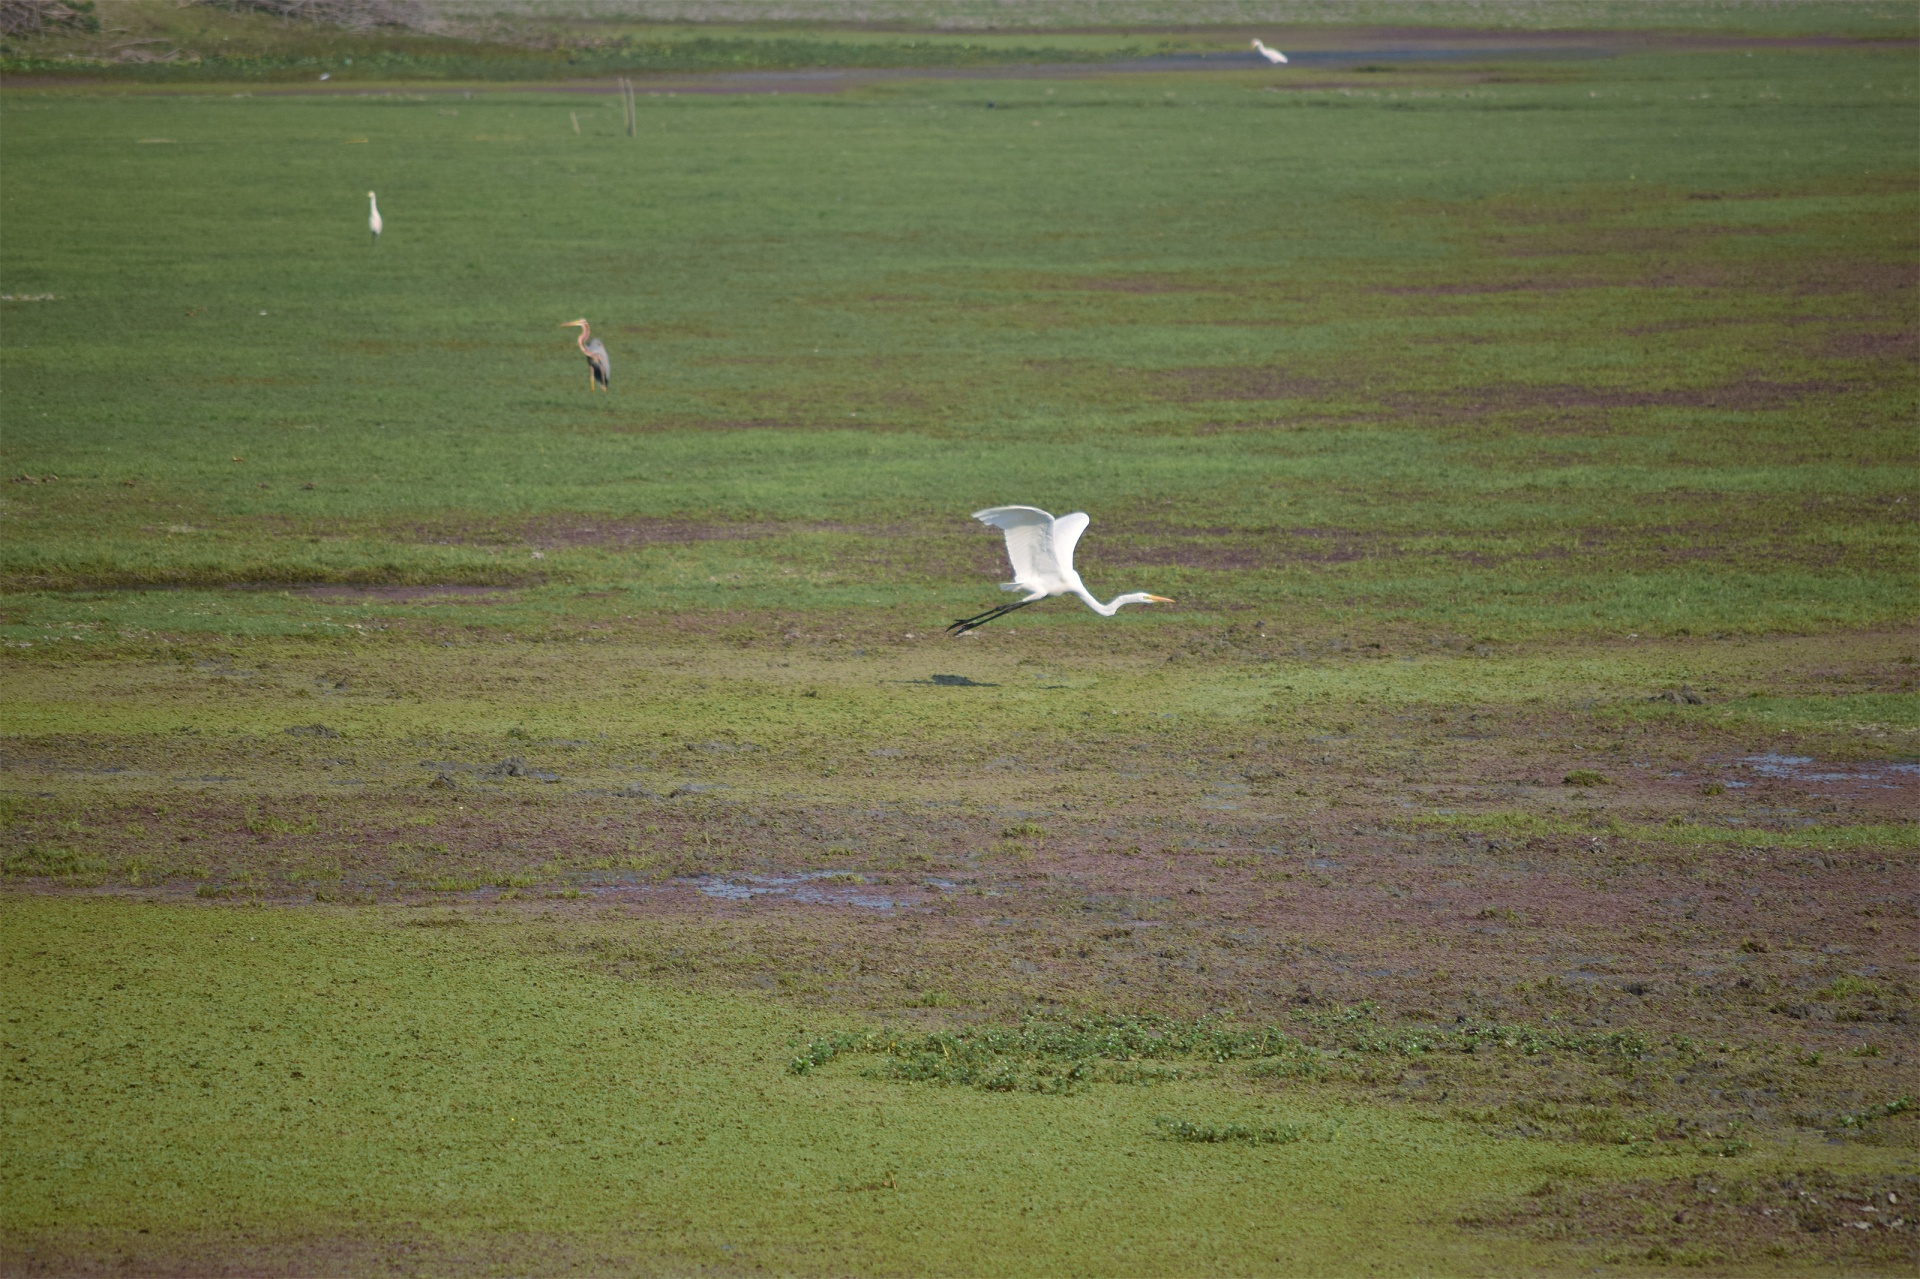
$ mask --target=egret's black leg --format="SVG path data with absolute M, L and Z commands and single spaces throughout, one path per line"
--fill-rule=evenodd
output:
M 999 607 L 971 618 L 957 620 L 945 629 L 950 636 L 957 636 L 987 623 L 1009 611 L 1007 607 Z
M 947 634 L 957 636 L 1037 601 L 1025 600 L 1016 603 L 1004 605 L 967 619 L 959 619 L 946 628 Z
M 958 634 L 983 624 L 999 616 L 1005 611 L 1004 606 L 996 608 L 967 619 L 958 619 L 944 629 L 950 634 Z
M 1006 611 L 1006 605 L 1001 605 L 995 609 L 988 609 L 983 613 L 957 618 L 947 629 L 948 636 L 959 636 L 968 632 L 977 626 L 983 626 Z

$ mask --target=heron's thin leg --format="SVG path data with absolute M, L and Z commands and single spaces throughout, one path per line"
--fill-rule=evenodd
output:
M 1037 601 L 1033 600 L 1024 600 L 1016 603 L 1001 606 L 971 618 L 957 620 L 945 629 L 949 635 L 957 636 Z

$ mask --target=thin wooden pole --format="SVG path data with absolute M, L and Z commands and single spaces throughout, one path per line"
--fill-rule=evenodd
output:
M 573 130 L 578 136 L 581 132 L 576 112 L 569 112 L 572 123 Z

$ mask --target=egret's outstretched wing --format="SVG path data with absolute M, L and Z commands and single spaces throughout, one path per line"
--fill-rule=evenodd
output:
M 1085 512 L 1074 512 L 1057 518 L 1053 521 L 1052 538 L 1052 549 L 1055 560 L 1063 573 L 1074 572 L 1073 561 L 1077 542 L 1090 524 L 1090 518 Z
M 1055 553 L 1054 538 L 1055 520 L 1050 514 L 1037 508 L 1022 506 L 1004 506 L 974 512 L 972 517 L 1003 531 L 1014 580 L 1002 585 L 1005 590 L 1026 590 L 1029 594 L 1044 595 L 1058 593 L 1064 586 Z

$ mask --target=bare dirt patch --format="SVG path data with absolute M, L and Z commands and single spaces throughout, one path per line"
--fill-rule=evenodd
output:
M 1855 258 L 1777 258 L 1753 255 L 1735 260 L 1695 257 L 1691 260 L 1668 260 L 1619 278 L 1621 287 L 1651 289 L 1729 289 L 1792 297 L 1810 297 L 1848 295 L 1873 298 L 1880 304 L 1900 307 L 1896 314 L 1910 315 L 1912 291 L 1920 285 L 1920 271 L 1905 262 Z M 1566 256 L 1577 256 L 1577 251 L 1569 249 Z
M 1149 381 L 1159 398 L 1185 403 L 1231 400 L 1249 400 L 1318 399 L 1337 388 L 1338 384 L 1328 379 L 1304 377 L 1283 368 L 1255 366 L 1221 366 L 1163 370 L 1153 374 Z
M 1835 359 L 1899 361 L 1909 363 L 1920 361 L 1920 329 L 1907 328 L 1898 330 L 1867 331 L 1833 335 L 1826 341 L 1826 354 Z
M 1577 384 L 1506 384 L 1465 389 L 1453 395 L 1393 396 L 1387 401 L 1396 411 L 1418 417 L 1451 417 L 1525 412 L 1544 409 L 1557 411 L 1665 407 L 1743 411 L 1763 411 L 1789 408 L 1812 396 L 1845 393 L 1853 389 L 1849 384 L 1829 381 L 1775 382 L 1757 377 L 1712 387 L 1639 390 L 1585 386 Z
M 1477 283 L 1473 282 L 1379 287 L 1368 291 L 1387 296 L 1474 296 L 1516 293 L 1550 293 L 1618 286 L 1616 282 L 1595 278 L 1569 278 L 1565 279 L 1530 279 L 1518 281 Z
M 725 524 L 665 519 L 603 519 L 551 516 L 522 527 L 521 538 L 529 545 L 545 548 L 596 546 L 627 548 L 648 545 L 670 545 L 717 541 L 754 540 L 799 531 L 822 531 L 822 526 L 794 526 L 766 523 Z
M 1909 260 L 1880 260 L 1848 258 L 1811 264 L 1794 275 L 1793 291 L 1805 294 L 1847 293 L 1892 295 L 1901 298 L 1907 313 L 1911 315 L 1912 295 L 1920 286 L 1920 266 Z
M 294 594 L 313 599 L 396 604 L 414 604 L 456 602 L 493 603 L 505 598 L 511 592 L 499 587 L 449 584 L 445 585 L 411 586 L 318 585 L 294 589 Z

